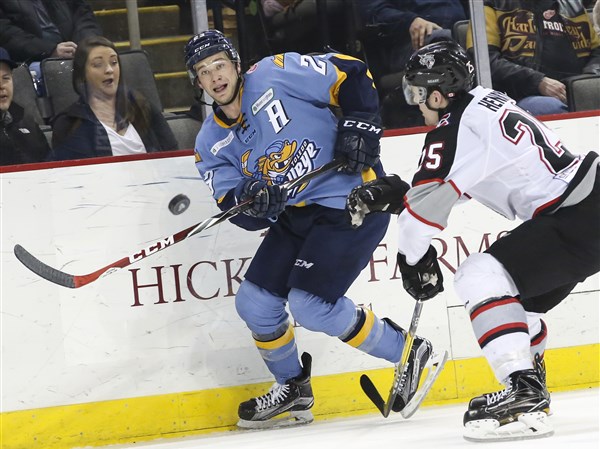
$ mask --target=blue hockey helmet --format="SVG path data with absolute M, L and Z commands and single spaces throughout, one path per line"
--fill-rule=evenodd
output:
M 239 55 L 232 42 L 220 30 L 211 29 L 198 34 L 192 37 L 187 43 L 184 49 L 184 58 L 188 74 L 193 85 L 195 85 L 197 76 L 194 65 L 205 58 L 224 51 L 233 62 L 240 63 Z

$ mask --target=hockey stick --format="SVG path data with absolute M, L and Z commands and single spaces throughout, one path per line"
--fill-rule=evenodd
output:
M 403 350 L 400 360 L 395 369 L 393 382 L 388 395 L 387 401 L 384 402 L 383 398 L 369 377 L 365 374 L 361 375 L 360 384 L 364 392 L 379 410 L 384 417 L 388 417 L 396 397 L 399 392 L 400 382 L 403 372 L 406 367 L 413 344 L 415 335 L 423 304 L 419 299 L 415 305 L 409 329 L 407 333 Z
M 225 221 L 245 211 L 251 206 L 252 199 L 238 204 L 225 211 L 204 220 L 203 221 L 167 237 L 155 241 L 143 249 L 86 275 L 72 275 L 54 268 L 42 262 L 17 243 L 14 248 L 14 254 L 20 262 L 37 275 L 53 283 L 70 288 L 77 288 L 81 287 L 141 260 L 164 249 Z M 342 166 L 345 161 L 335 159 L 283 185 L 289 189 L 300 186 L 318 176 Z
M 360 384 L 364 392 L 371 401 L 379 410 L 384 417 L 388 417 L 400 389 L 400 382 L 408 363 L 408 359 L 413 345 L 417 327 L 423 305 L 423 301 L 419 300 L 416 302 L 408 332 L 406 336 L 405 343 L 400 361 L 395 369 L 393 382 L 386 401 L 383 398 L 369 377 L 365 374 L 361 375 Z M 408 418 L 414 414 L 436 379 L 444 365 L 447 358 L 447 351 L 444 352 L 431 358 L 427 366 L 431 365 L 426 379 L 421 387 L 414 396 L 405 406 L 401 413 L 404 418 Z

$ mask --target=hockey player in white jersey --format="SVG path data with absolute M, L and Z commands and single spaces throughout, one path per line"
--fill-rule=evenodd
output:
M 379 159 L 379 142 L 382 131 L 378 115 L 378 97 L 370 74 L 362 61 L 341 54 L 305 55 L 287 53 L 265 58 L 241 75 L 238 53 L 229 40 L 219 31 L 209 30 L 191 38 L 185 48 L 185 61 L 192 81 L 214 100 L 213 113 L 205 119 L 195 144 L 196 166 L 222 210 L 251 199 L 253 207 L 230 221 L 248 230 L 269 229 L 251 263 L 236 296 L 236 310 L 251 331 L 256 347 L 277 382 L 265 395 L 240 403 L 238 426 L 258 428 L 312 421 L 311 408 L 314 402 L 310 381 L 311 356 L 305 353 L 300 364 L 293 327 L 286 310 L 286 303 L 298 323 L 309 330 L 323 332 L 373 356 L 397 363 L 402 355 L 406 332 L 387 318 L 378 319 L 370 309 L 357 306 L 344 294 L 367 263 L 388 228 L 389 216 L 371 216 L 360 229 L 353 229 L 346 219 L 345 200 L 352 188 L 385 174 Z M 394 403 L 394 411 L 401 411 L 414 396 L 423 368 L 432 355 L 432 344 L 424 338 L 416 338 L 409 362 L 408 380 Z M 330 172 L 289 191 L 283 184 L 331 161 L 335 158 L 345 161 L 344 170 Z M 342 118 L 338 120 L 331 110 L 332 106 L 341 108 Z M 399 188 L 409 188 L 402 181 Z
M 464 416 L 465 438 L 471 440 L 494 440 L 548 436 L 554 433 L 546 418 L 551 398 L 546 388 L 543 358 L 547 328 L 539 317 L 563 300 L 577 284 L 600 270 L 600 180 L 598 154 L 574 155 L 567 150 L 557 135 L 529 114 L 516 106 L 514 101 L 502 93 L 479 86 L 472 89 L 475 68 L 462 48 L 451 42 L 429 44 L 414 53 L 407 65 L 404 82 L 405 97 L 410 104 L 418 105 L 428 125 L 437 126 L 426 135 L 418 168 L 409 191 L 397 190 L 382 178 L 355 189 L 348 198 L 348 208 L 356 226 L 372 212 L 385 211 L 389 203 L 404 195 L 404 208 L 398 218 L 398 259 L 405 288 L 415 297 L 430 298 L 440 286 L 441 273 L 431 239 L 444 229 L 453 206 L 460 201 L 473 199 L 511 220 L 518 218 L 524 222 L 483 252 L 471 254 L 458 268 L 454 278 L 454 286 L 469 315 L 476 338 L 496 376 L 506 386 L 504 390 L 472 399 Z

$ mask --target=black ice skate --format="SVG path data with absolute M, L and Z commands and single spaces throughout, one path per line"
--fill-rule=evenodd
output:
M 417 390 L 422 373 L 433 352 L 433 348 L 430 341 L 416 335 L 409 356 L 407 365 L 400 379 L 399 390 L 392 407 L 393 412 L 399 412 L 405 409 L 406 405 L 413 399 Z
M 469 403 L 468 411 L 475 410 L 481 408 L 485 406 L 496 397 L 507 390 L 503 390 L 500 392 L 488 393 L 471 399 Z M 539 354 L 534 355 L 534 369 L 538 372 L 539 378 L 546 389 L 546 372 L 545 361 L 541 358 Z M 550 404 L 550 396 L 548 396 L 548 400 Z M 548 410 L 548 415 L 552 414 Z
M 417 410 L 438 377 L 447 359 L 447 350 L 434 355 L 431 343 L 422 337 L 414 336 L 408 356 L 403 352 L 400 362 L 396 365 L 391 389 L 385 401 L 369 377 L 363 373 L 360 379 L 360 383 L 364 392 L 379 410 L 384 417 L 388 417 L 391 410 L 398 412 L 405 418 L 411 417 Z M 408 344 L 409 334 L 389 318 L 382 319 L 404 335 L 406 339 L 404 345 Z M 419 313 L 413 315 L 413 321 L 411 325 L 411 332 L 415 331 Z
M 513 440 L 545 437 L 553 435 L 553 430 L 546 421 L 550 400 L 550 396 L 537 370 L 531 369 L 516 372 L 510 375 L 504 390 L 474 398 L 470 403 L 463 421 L 466 428 L 464 438 L 470 441 L 490 441 Z
M 313 416 L 310 410 L 314 403 L 314 399 L 310 382 L 311 363 L 312 359 L 309 353 L 303 353 L 301 358 L 303 367 L 301 375 L 295 378 L 290 379 L 283 385 L 275 383 L 265 395 L 251 399 L 240 404 L 238 414 L 240 419 L 237 423 L 237 427 L 257 429 L 280 427 L 302 424 L 307 424 L 313 421 Z M 279 416 L 285 413 L 285 416 Z
M 537 371 L 539 375 L 541 380 L 545 387 L 547 386 L 546 379 L 546 368 L 545 361 L 540 355 L 536 353 L 534 357 L 534 367 Z
M 546 372 L 546 368 L 545 361 L 540 355 L 536 353 L 534 357 L 534 369 L 538 372 L 541 382 L 547 390 Z M 552 410 L 549 408 L 546 415 L 551 416 L 552 414 Z M 548 394 L 548 403 L 550 404 L 551 400 L 550 396 Z

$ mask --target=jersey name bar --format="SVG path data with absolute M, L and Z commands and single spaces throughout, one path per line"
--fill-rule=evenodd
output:
M 502 106 L 511 99 L 500 92 L 494 91 L 487 95 L 482 98 L 478 103 L 478 104 L 483 106 L 489 109 L 494 112 L 498 111 Z

